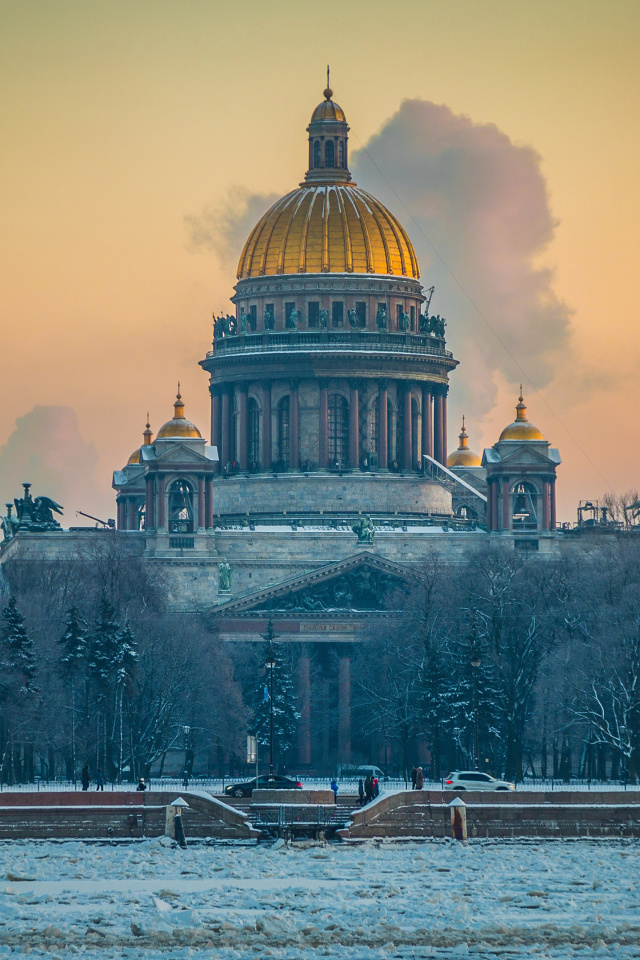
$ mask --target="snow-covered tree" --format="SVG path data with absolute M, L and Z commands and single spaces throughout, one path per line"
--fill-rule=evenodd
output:
M 12 596 L 2 613 L 2 624 L 0 637 L 2 649 L 2 689 L 5 697 L 14 694 L 21 696 L 37 693 L 35 681 L 36 673 L 36 664 L 32 640 L 28 636 L 23 617 L 18 609 L 16 599 Z
M 270 620 L 265 638 L 266 642 L 260 675 L 254 695 L 254 713 L 248 731 L 256 736 L 262 746 L 270 744 L 271 695 L 271 670 L 273 670 L 273 750 L 275 763 L 286 761 L 295 742 L 297 723 L 300 717 L 295 707 L 295 690 L 286 645 L 275 642 L 275 636 L 272 624 Z M 270 669 L 264 666 L 272 654 L 274 666 Z
M 77 720 L 76 711 L 77 685 L 79 676 L 85 672 L 88 640 L 86 621 L 81 617 L 78 607 L 74 605 L 68 610 L 64 623 L 65 629 L 58 641 L 60 649 L 59 669 L 68 688 L 71 716 L 71 756 L 74 778 L 77 770 L 76 751 L 76 724 Z

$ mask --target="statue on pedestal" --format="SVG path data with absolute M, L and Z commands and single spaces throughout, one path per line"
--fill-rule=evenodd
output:
M 352 527 L 353 532 L 358 536 L 358 543 L 372 544 L 373 542 L 375 531 L 375 527 L 369 515 L 364 517 L 360 517 Z
M 231 591 L 232 568 L 226 560 L 223 560 L 219 565 L 219 593 L 227 593 Z

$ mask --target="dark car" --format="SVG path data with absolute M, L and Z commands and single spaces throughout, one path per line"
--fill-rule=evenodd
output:
M 250 781 L 228 785 L 225 789 L 224 794 L 238 798 L 250 797 L 255 789 L 302 789 L 302 783 L 279 775 L 275 775 L 274 780 L 269 782 L 269 775 L 261 775 L 258 779 L 254 778 Z

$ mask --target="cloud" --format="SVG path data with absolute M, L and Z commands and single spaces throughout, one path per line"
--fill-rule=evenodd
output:
M 188 249 L 192 252 L 213 252 L 224 267 L 237 262 L 250 232 L 260 218 L 279 198 L 279 194 L 252 193 L 244 188 L 236 187 L 230 190 L 226 200 L 216 205 L 206 205 L 199 216 L 187 214 L 184 218 L 189 237 Z
M 97 486 L 96 474 L 98 456 L 94 443 L 85 441 L 80 434 L 75 410 L 66 406 L 37 406 L 16 421 L 16 428 L 0 451 L 0 494 L 3 503 L 22 495 L 22 482 L 32 482 L 32 496 L 44 495 L 52 498 L 65 507 L 65 526 L 77 523 L 74 512 L 79 509 L 91 512 Z
M 475 124 L 470 118 L 454 114 L 448 107 L 420 100 L 407 100 L 352 159 L 352 170 L 357 183 L 383 201 L 397 215 L 414 242 L 425 287 L 436 285 L 431 309 L 448 317 L 448 344 L 462 364 L 452 378 L 457 407 L 472 399 L 476 417 L 491 408 L 494 398 L 493 375 L 497 372 L 514 384 L 522 379 L 522 370 L 538 389 L 549 383 L 570 343 L 570 309 L 554 292 L 552 271 L 539 265 L 539 258 L 553 238 L 557 224 L 551 210 L 539 156 L 531 147 L 516 145 L 493 124 Z

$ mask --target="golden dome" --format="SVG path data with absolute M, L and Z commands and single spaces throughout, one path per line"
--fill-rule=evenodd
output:
M 202 439 L 201 434 L 198 428 L 184 417 L 184 404 L 181 397 L 180 390 L 180 386 L 178 383 L 178 391 L 176 400 L 174 404 L 174 417 L 159 429 L 156 440 L 177 439 L 191 439 L 195 438 Z
M 150 445 L 152 441 L 152 432 L 150 428 L 149 413 L 147 413 L 147 418 L 145 431 L 143 433 L 143 445 Z M 140 464 L 142 459 L 141 452 L 141 448 L 139 448 L 132 453 L 127 462 L 127 465 L 134 464 Z
M 244 247 L 238 266 L 237 279 L 285 274 L 351 273 L 402 276 L 418 279 L 420 274 L 416 254 L 404 228 L 383 204 L 351 183 L 321 182 L 304 184 L 275 203 L 254 227 Z
M 311 119 L 311 124 L 323 120 L 346 122 L 346 118 L 344 112 L 340 106 L 331 99 L 333 92 L 329 87 L 324 92 L 325 100 L 318 105 L 313 112 Z
M 536 441 L 545 441 L 543 435 L 533 424 L 529 422 L 526 416 L 526 405 L 524 404 L 521 384 L 520 391 L 519 402 L 516 407 L 516 420 L 507 426 L 501 433 L 499 440 Z
M 463 415 L 462 422 L 462 429 L 459 435 L 459 446 L 456 451 L 452 452 L 447 459 L 447 467 L 476 467 L 481 466 L 481 458 L 475 453 L 468 448 L 468 435 L 465 428 L 465 418 Z

